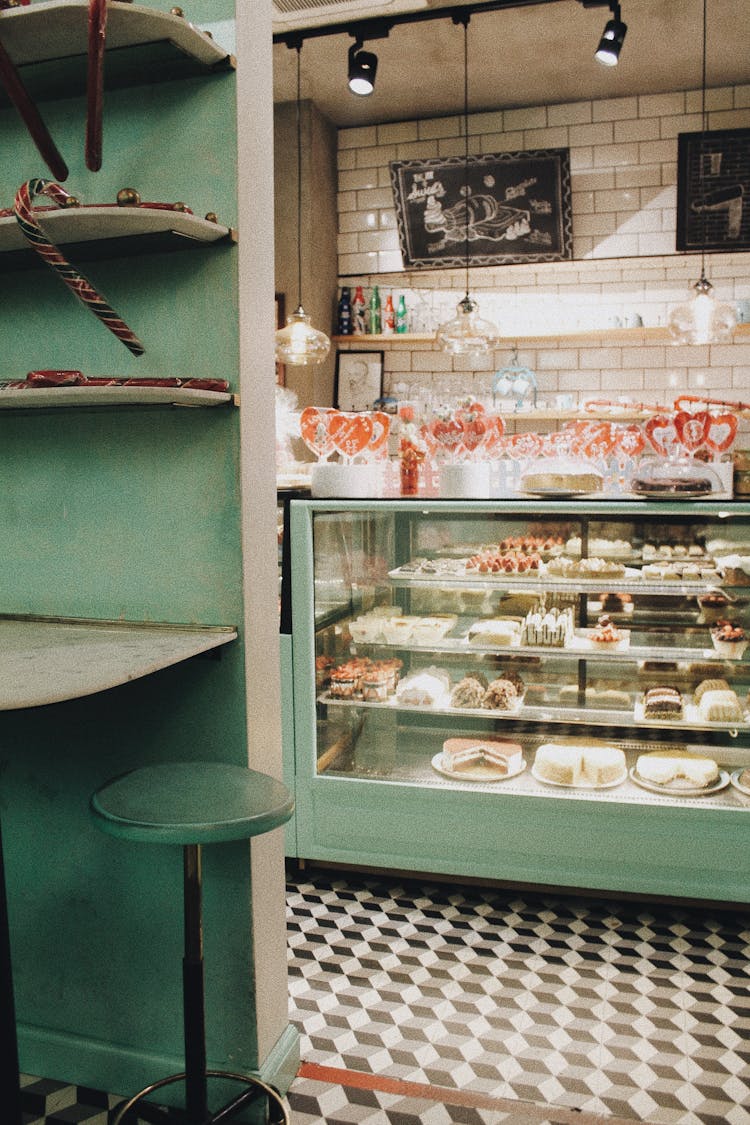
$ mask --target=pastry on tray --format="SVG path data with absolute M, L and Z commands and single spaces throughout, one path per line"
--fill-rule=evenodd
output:
M 485 709 L 507 711 L 515 709 L 520 701 L 519 693 L 514 683 L 504 678 L 497 678 L 491 682 L 484 693 L 481 706 Z

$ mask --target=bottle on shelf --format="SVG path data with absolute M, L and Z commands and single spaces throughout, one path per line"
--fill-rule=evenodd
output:
M 369 299 L 369 308 L 368 333 L 371 335 L 379 335 L 381 332 L 381 304 L 378 286 L 374 286 Z
M 406 304 L 403 293 L 399 298 L 395 316 L 395 333 L 402 334 L 408 332 L 408 318 Z
M 366 319 L 365 315 L 367 306 L 365 300 L 362 286 L 358 285 L 355 290 L 355 294 L 352 303 L 352 335 L 364 335 L 366 331 Z
M 395 333 L 395 312 L 391 292 L 386 297 L 382 320 L 382 329 L 383 333 L 389 335 Z
M 352 313 L 350 290 L 349 286 L 343 286 L 338 304 L 337 319 L 337 334 L 341 336 L 346 336 L 351 335 L 353 330 Z

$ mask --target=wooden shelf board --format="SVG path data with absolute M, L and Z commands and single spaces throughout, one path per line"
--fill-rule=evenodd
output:
M 234 401 L 231 393 L 177 387 L 69 386 L 65 387 L 40 387 L 5 389 L 0 388 L 0 410 L 19 410 L 129 406 L 162 406 L 211 407 L 230 404 Z
M 610 343 L 629 343 L 638 342 L 671 343 L 667 328 L 663 326 L 648 327 L 612 328 L 604 327 L 595 329 L 554 332 L 546 334 L 504 334 L 497 347 L 510 346 L 514 344 L 535 345 L 542 345 L 561 340 L 580 340 L 584 342 L 604 340 Z M 342 336 L 334 335 L 331 340 L 337 344 L 356 344 L 365 347 L 371 343 L 385 343 L 404 346 L 416 343 L 435 342 L 435 333 L 408 333 L 397 335 L 392 334 L 384 335 Z M 750 323 L 742 323 L 737 325 L 735 332 L 738 336 L 750 335 Z
M 93 694 L 150 674 L 235 640 L 238 632 L 232 627 L 197 626 L 0 615 L 0 710 L 13 710 L 47 705 Z
M 37 216 L 40 225 L 51 242 L 64 248 L 72 260 L 76 261 L 135 256 L 144 253 L 194 249 L 236 240 L 235 232 L 230 228 L 187 213 L 144 208 L 82 206 L 78 208 L 42 211 Z M 0 217 L 0 271 L 41 268 L 45 265 L 27 242 L 14 215 Z
M 208 35 L 183 18 L 140 5 L 108 0 L 107 53 L 104 71 L 105 88 L 114 89 L 201 74 L 217 69 L 234 68 L 234 59 Z M 79 96 L 86 90 L 88 0 L 42 0 L 32 6 L 0 10 L 0 29 L 3 45 L 20 72 L 24 83 L 35 98 Z M 3 92 L 0 105 L 10 104 Z

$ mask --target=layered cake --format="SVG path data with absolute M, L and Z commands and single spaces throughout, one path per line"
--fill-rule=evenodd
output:
M 482 707 L 486 709 L 506 711 L 515 709 L 519 702 L 519 694 L 517 688 L 509 679 L 497 678 L 490 683 L 482 698 Z
M 449 738 L 443 744 L 441 763 L 443 769 L 447 772 L 459 771 L 475 765 L 488 765 L 501 776 L 518 773 L 523 768 L 524 762 L 521 745 L 512 742 L 483 735 L 471 738 Z
M 411 634 L 411 642 L 419 644 L 424 644 L 442 640 L 455 624 L 457 619 L 456 615 L 444 614 L 424 617 L 417 620 L 413 626 Z
M 666 686 L 649 689 L 645 694 L 643 700 L 643 713 L 645 719 L 661 719 L 680 720 L 683 716 L 683 698 L 681 693 L 677 688 Z
M 693 693 L 693 698 L 696 705 L 699 705 L 704 694 L 708 692 L 721 691 L 730 691 L 730 686 L 727 680 L 723 678 L 708 678 L 701 681 L 696 687 Z
M 521 644 L 557 647 L 563 647 L 574 634 L 574 622 L 572 609 L 568 607 L 561 609 L 554 607 L 546 611 L 538 610 L 529 612 L 524 619 L 521 629 Z
M 597 557 L 584 558 L 578 560 L 566 557 L 552 559 L 547 565 L 547 573 L 553 576 L 564 578 L 623 578 L 626 573 L 625 565 L 612 559 Z
M 534 772 L 539 779 L 562 785 L 577 786 L 603 786 L 623 780 L 626 775 L 625 755 L 621 749 L 604 744 L 581 743 L 549 743 L 541 745 L 536 751 L 534 763 Z
M 704 691 L 698 704 L 698 713 L 702 720 L 712 722 L 742 722 L 744 718 L 742 707 L 739 698 L 732 689 Z
M 717 764 L 714 760 L 683 750 L 655 751 L 640 755 L 636 764 L 636 773 L 642 780 L 655 785 L 668 785 L 683 782 L 682 787 L 706 788 L 720 776 Z

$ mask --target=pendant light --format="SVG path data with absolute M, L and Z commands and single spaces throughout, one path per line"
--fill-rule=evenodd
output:
M 302 304 L 302 261 L 301 238 L 302 176 L 301 113 L 300 59 L 302 44 L 300 40 L 296 45 L 297 55 L 296 120 L 297 168 L 297 267 L 298 307 L 286 320 L 286 326 L 275 333 L 275 357 L 278 362 L 295 366 L 307 366 L 323 362 L 330 351 L 330 340 L 326 334 L 312 327 L 310 317 L 304 311 Z
M 673 342 L 679 344 L 708 344 L 729 342 L 732 338 L 737 319 L 735 310 L 731 304 L 716 301 L 711 283 L 707 280 L 705 272 L 706 233 L 705 178 L 705 142 L 707 130 L 706 87 L 707 0 L 703 0 L 702 51 L 702 86 L 700 146 L 698 151 L 701 228 L 701 277 L 693 286 L 693 295 L 685 302 L 672 308 L 668 316 L 668 330 Z
M 469 240 L 470 198 L 468 169 L 469 165 L 468 114 L 468 34 L 469 12 L 453 15 L 454 22 L 464 24 L 464 175 L 463 192 L 465 224 L 465 295 L 456 307 L 456 317 L 437 328 L 436 339 L 442 351 L 455 355 L 481 356 L 490 352 L 498 342 L 499 332 L 494 324 L 480 317 L 477 303 L 469 294 Z

